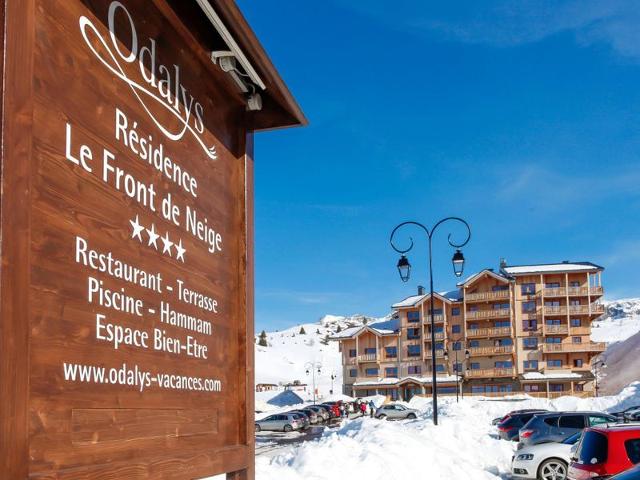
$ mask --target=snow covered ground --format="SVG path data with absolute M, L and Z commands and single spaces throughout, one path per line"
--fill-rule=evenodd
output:
M 552 410 L 613 410 L 640 403 L 640 383 L 634 383 L 615 396 L 585 399 L 563 397 L 555 400 L 535 399 L 522 397 L 505 400 L 473 398 L 466 398 L 457 405 L 454 397 L 442 397 L 439 409 L 439 426 L 434 426 L 431 421 L 431 404 L 429 399 L 415 398 L 408 405 L 421 411 L 419 419 L 393 422 L 365 418 L 343 421 L 342 426 L 336 430 L 328 431 L 318 440 L 285 447 L 272 456 L 265 455 L 256 457 L 256 479 L 261 480 L 336 480 L 351 478 L 365 478 L 369 480 L 404 480 L 408 478 L 490 480 L 510 478 L 510 464 L 516 443 L 498 439 L 491 420 L 514 409 L 540 407 Z

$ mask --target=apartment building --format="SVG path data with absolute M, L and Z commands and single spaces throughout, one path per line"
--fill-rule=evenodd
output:
M 524 392 L 534 396 L 553 397 L 564 395 L 591 396 L 594 391 L 591 365 L 593 358 L 604 350 L 606 345 L 590 341 L 591 323 L 605 312 L 600 301 L 604 293 L 601 282 L 603 268 L 590 262 L 566 262 L 538 265 L 508 265 L 502 260 L 499 270 L 486 269 L 472 275 L 457 285 L 456 290 L 434 294 L 434 333 L 436 360 L 432 363 L 431 340 L 430 296 L 421 286 L 416 294 L 392 305 L 394 313 L 392 320 L 346 330 L 333 337 L 340 343 L 343 365 L 344 393 L 356 397 L 380 394 L 407 400 L 416 395 L 430 395 L 432 391 L 432 373 L 435 368 L 438 394 L 455 394 L 458 388 L 463 394 L 498 396 Z

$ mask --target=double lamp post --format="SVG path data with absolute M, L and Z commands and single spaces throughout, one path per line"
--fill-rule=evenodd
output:
M 463 242 L 457 243 L 452 240 L 452 236 L 450 232 L 447 239 L 450 246 L 456 249 L 452 259 L 454 273 L 456 277 L 460 277 L 463 273 L 465 260 L 461 248 L 467 244 L 471 237 L 471 231 L 468 223 L 464 220 L 458 217 L 448 217 L 439 221 L 430 229 L 420 223 L 413 221 L 404 222 L 396 226 L 393 230 L 390 237 L 390 243 L 393 249 L 401 255 L 397 265 L 398 270 L 402 281 L 407 282 L 410 277 L 411 265 L 406 255 L 414 246 L 413 238 L 409 237 L 410 245 L 406 248 L 399 248 L 394 242 L 394 238 L 397 232 L 404 227 L 409 226 L 417 227 L 422 230 L 425 235 L 428 242 L 428 259 L 430 295 L 431 351 L 432 377 L 432 394 L 433 412 L 432 416 L 434 425 L 438 425 L 437 400 L 436 357 L 435 338 L 434 311 L 434 294 L 433 279 L 432 256 L 432 242 L 433 236 L 438 227 L 447 222 L 456 222 L 460 223 L 465 227 L 467 232 L 466 237 Z M 456 372 L 457 377 L 460 372 Z

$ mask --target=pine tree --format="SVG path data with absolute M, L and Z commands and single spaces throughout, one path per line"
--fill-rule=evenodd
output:
M 268 345 L 267 340 L 267 336 L 265 331 L 263 330 L 259 336 L 258 346 L 259 345 L 265 347 L 269 346 Z
M 340 325 L 338 325 L 336 331 L 336 333 L 338 333 L 342 331 L 342 329 Z
M 306 335 L 306 331 L 305 331 L 304 327 L 301 327 L 300 331 L 299 332 L 300 335 Z

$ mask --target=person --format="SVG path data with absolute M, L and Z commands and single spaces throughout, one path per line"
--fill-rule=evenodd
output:
M 366 416 L 367 405 L 366 402 L 362 402 L 360 406 L 361 408 L 361 412 L 363 416 Z
M 373 401 L 371 399 L 369 403 L 370 413 L 370 417 L 372 418 L 374 417 L 375 409 L 375 405 Z
M 343 403 L 341 403 L 339 409 L 340 407 L 340 416 L 342 419 L 345 415 L 345 407 Z

